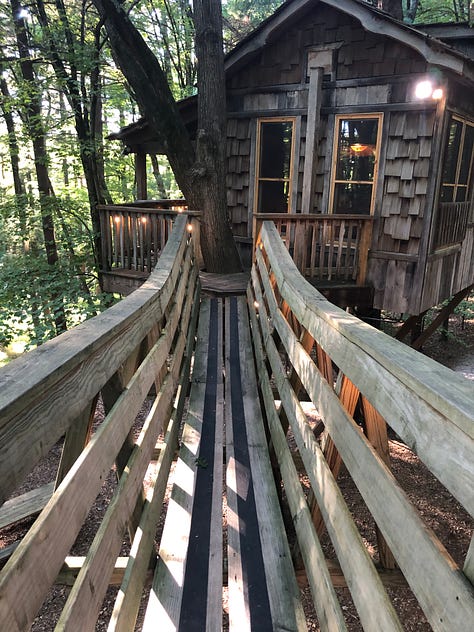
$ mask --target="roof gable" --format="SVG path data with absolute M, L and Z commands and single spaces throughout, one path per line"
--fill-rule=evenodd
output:
M 266 44 L 270 43 L 306 13 L 317 8 L 320 3 L 347 14 L 360 21 L 362 27 L 368 31 L 397 41 L 421 54 L 428 63 L 450 71 L 469 81 L 474 83 L 474 62 L 461 53 L 453 50 L 447 45 L 415 28 L 396 20 L 386 13 L 361 0 L 289 0 L 285 4 L 281 5 L 278 10 L 238 44 L 226 57 L 225 65 L 227 76 L 231 75 L 258 54 Z

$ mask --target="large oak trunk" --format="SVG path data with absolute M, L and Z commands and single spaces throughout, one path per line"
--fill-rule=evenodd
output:
M 166 153 L 178 184 L 191 208 L 202 211 L 202 235 L 201 239 L 204 261 L 208 271 L 219 272 L 235 272 L 241 269 L 239 256 L 232 235 L 227 214 L 225 172 L 225 107 L 225 89 L 223 67 L 221 29 L 217 28 L 216 20 L 220 22 L 220 5 L 216 16 L 216 2 L 208 2 L 201 14 L 201 26 L 204 19 L 205 28 L 197 28 L 201 44 L 200 61 L 199 100 L 205 104 L 199 106 L 197 153 L 196 153 L 180 115 L 163 71 L 158 61 L 124 11 L 114 0 L 93 0 L 105 24 L 115 60 L 133 89 L 142 112 L 166 149 Z

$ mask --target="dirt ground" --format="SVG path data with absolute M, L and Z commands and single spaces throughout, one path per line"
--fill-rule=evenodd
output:
M 390 443 L 392 468 L 395 476 L 430 527 L 434 530 L 455 561 L 462 566 L 474 527 L 470 517 L 406 446 L 394 438 Z M 461 317 L 453 317 L 450 324 L 450 333 L 446 339 L 436 333 L 425 345 L 423 353 L 461 373 L 468 379 L 474 380 L 474 320 L 462 321 Z M 376 548 L 373 521 L 364 503 L 348 474 L 343 471 L 338 480 L 349 507 L 353 513 L 362 536 L 371 552 L 376 558 Z M 85 555 L 115 488 L 115 474 L 111 472 L 71 552 L 72 555 Z M 406 631 L 423 632 L 431 629 L 410 590 L 397 588 L 390 590 L 390 596 Z M 64 586 L 56 586 L 50 592 L 32 628 L 34 632 L 49 632 L 53 630 L 70 589 Z M 62 446 L 58 445 L 31 475 L 18 494 L 53 480 Z M 34 520 L 27 519 L 0 531 L 0 549 L 21 539 Z M 354 632 L 362 629 L 347 589 L 338 590 L 349 631 Z M 117 589 L 111 588 L 104 601 L 96 631 L 106 631 Z M 313 632 L 319 631 L 317 620 L 312 610 L 310 594 L 307 589 L 302 595 L 309 620 L 309 629 Z M 331 556 L 332 547 L 326 537 L 322 543 L 327 556 Z M 122 554 L 127 555 L 129 544 L 125 538 Z M 98 412 L 96 422 L 100 423 L 102 413 Z

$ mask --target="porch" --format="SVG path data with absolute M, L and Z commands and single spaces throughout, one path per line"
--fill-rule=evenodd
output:
M 259 213 L 253 215 L 253 229 L 254 241 L 264 220 L 272 220 L 300 272 L 330 300 L 344 307 L 355 304 L 369 308 L 372 303 L 372 291 L 366 284 L 367 261 L 371 241 L 373 218 L 369 216 L 351 215 Z M 184 212 L 189 215 L 199 216 L 199 212 L 188 210 L 184 200 L 146 200 L 127 205 L 105 205 L 99 207 L 102 238 L 102 270 L 105 290 L 126 295 L 141 285 L 150 274 L 169 236 L 176 216 Z

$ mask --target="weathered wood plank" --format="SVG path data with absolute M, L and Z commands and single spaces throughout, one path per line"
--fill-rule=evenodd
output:
M 0 510 L 0 529 L 12 524 L 29 516 L 39 513 L 44 507 L 52 496 L 54 489 L 54 482 L 52 482 L 9 500 L 4 503 Z
M 296 396 L 289 386 L 280 357 L 272 338 L 268 323 L 271 315 L 272 323 L 278 314 L 272 311 L 267 315 L 263 307 L 260 320 L 266 353 L 271 365 L 274 379 L 287 414 L 302 458 L 321 512 L 345 575 L 353 598 L 365 629 L 382 630 L 401 629 L 389 599 L 381 585 L 376 571 L 326 460 L 307 422 L 306 417 Z M 287 344 L 302 350 L 300 343 L 296 340 L 287 324 L 283 330 L 283 318 L 279 332 Z M 319 597 L 313 592 L 315 603 L 322 599 L 318 606 L 324 614 L 330 600 Z M 253 274 L 254 287 L 258 303 L 263 298 L 260 294 L 256 278 Z M 321 589 L 319 576 L 312 579 L 316 588 Z M 306 564 L 308 575 L 313 564 Z M 321 561 L 319 558 L 317 567 L 320 574 Z M 324 382 L 329 391 L 329 385 Z
M 305 618 L 299 598 L 299 593 L 294 572 L 287 538 L 279 506 L 267 445 L 256 385 L 256 380 L 246 301 L 242 298 L 237 303 L 239 332 L 240 368 L 242 387 L 244 414 L 248 444 L 249 463 L 251 469 L 259 531 L 272 619 L 272 630 L 306 630 Z
M 251 315 L 258 371 L 264 399 L 266 412 L 272 435 L 272 440 L 278 460 L 297 533 L 300 548 L 307 572 L 318 616 L 318 620 L 322 629 L 346 630 L 344 618 L 325 565 L 324 555 L 312 523 L 311 517 L 299 483 L 298 478 L 275 407 L 274 397 L 264 365 L 264 354 L 261 341 L 257 338 L 258 325 L 256 312 L 251 309 Z M 252 297 L 249 293 L 249 305 L 253 303 Z
M 199 466 L 204 464 L 199 462 L 201 436 L 202 432 L 206 390 L 206 382 L 208 362 L 208 341 L 211 306 L 209 300 L 202 302 L 198 327 L 198 342 L 196 348 L 188 413 L 183 431 L 183 437 L 175 472 L 175 478 L 160 546 L 159 556 L 143 626 L 144 631 L 154 629 L 158 620 L 161 630 L 175 630 L 179 629 L 186 567 L 194 501 L 194 494 Z
M 134 503 L 142 488 L 142 482 L 153 453 L 157 438 L 170 417 L 172 400 L 178 381 L 186 339 L 186 328 L 180 332 L 174 351 L 170 369 L 145 421 L 139 437 L 134 446 L 126 466 L 119 480 L 117 489 L 98 530 L 77 580 L 72 589 L 57 625 L 58 630 L 94 630 L 96 619 L 108 585 L 108 575 L 112 571 L 114 560 L 119 553 L 123 537 L 120 527 L 128 521 L 134 509 Z M 176 294 L 175 312 L 181 314 L 185 328 L 190 314 L 192 289 L 183 284 Z M 177 323 L 171 314 L 165 335 L 174 338 Z M 142 552 L 150 559 L 152 551 L 152 541 L 148 540 L 148 548 Z M 183 295 L 187 289 L 191 290 L 185 308 L 182 304 Z
M 330 352 L 334 361 L 377 409 L 387 422 L 418 455 L 421 459 L 471 514 L 474 514 L 474 473 L 470 467 L 474 437 L 472 405 L 474 385 L 435 362 L 419 354 L 330 304 L 308 283 L 301 277 L 282 245 L 275 228 L 270 224 L 265 223 L 261 233 L 264 246 L 272 261 L 272 270 L 281 293 L 301 322 L 321 345 Z M 437 436 L 437 442 L 433 443 L 432 436 Z
M 46 507 L 3 570 L 0 581 L 0 607 L 1 617 L 10 630 L 25 629 L 33 619 L 75 538 L 101 485 L 103 480 L 126 437 L 133 421 L 158 372 L 168 356 L 173 336 L 173 331 L 179 319 L 181 305 L 175 305 L 174 316 L 170 318 L 167 328 L 152 351 L 141 365 L 131 381 L 127 390 L 123 393 L 110 413 L 99 428 L 93 439 L 82 453 Z M 47 559 L 48 565 L 39 564 L 37 559 Z M 168 299 L 172 294 L 172 288 L 168 288 Z M 174 261 L 170 268 L 179 267 Z M 164 299 L 158 292 L 159 301 Z M 181 255 L 186 251 L 180 247 Z M 167 279 L 173 278 L 166 272 Z
M 161 449 L 151 482 L 151 487 L 138 529 L 133 542 L 128 562 L 120 589 L 116 599 L 109 627 L 109 632 L 127 632 L 134 627 L 142 595 L 142 591 L 146 577 L 157 524 L 161 510 L 172 460 L 177 446 L 179 429 L 189 382 L 189 375 L 194 345 L 194 339 L 199 311 L 199 285 L 198 283 L 192 303 L 192 313 L 188 329 L 187 325 L 188 321 L 185 315 L 180 330 L 187 333 L 185 360 L 180 376 L 180 382 L 171 419 L 167 429 L 164 443 Z

